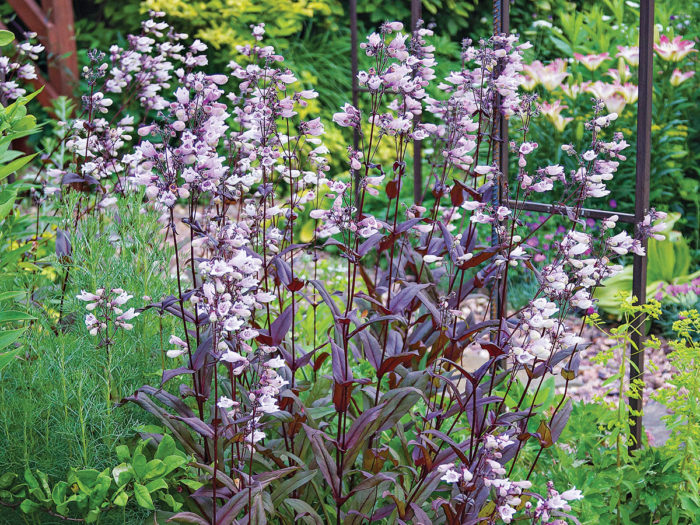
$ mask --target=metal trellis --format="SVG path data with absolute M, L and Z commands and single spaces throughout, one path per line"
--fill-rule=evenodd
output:
M 635 205 L 634 214 L 586 208 L 582 209 L 583 218 L 605 219 L 617 214 L 621 223 L 638 224 L 649 210 L 652 93 L 654 0 L 642 0 L 640 5 L 638 86 L 639 90 L 637 121 Z M 360 90 L 357 79 L 358 67 L 357 0 L 349 0 L 351 38 L 352 92 L 353 105 L 357 106 Z M 496 122 L 495 134 L 499 145 L 494 152 L 494 159 L 503 177 L 508 175 L 508 132 L 507 119 L 501 114 Z M 644 353 L 642 348 L 644 319 L 641 319 L 633 335 L 633 347 L 630 351 L 632 364 L 629 371 L 630 380 L 643 378 L 644 366 Z M 646 302 L 647 258 L 635 255 L 633 263 L 633 294 L 641 305 Z M 632 432 L 635 439 L 629 448 L 634 449 L 640 447 L 642 435 L 642 419 L 641 414 L 643 402 L 643 388 L 637 396 L 631 397 L 629 401 L 634 413 L 631 417 L 633 423 Z M 510 0 L 493 0 L 494 33 L 508 33 L 510 29 L 509 11 Z M 422 201 L 421 145 L 417 141 L 414 145 L 413 173 L 414 179 L 414 197 L 416 204 Z M 517 203 L 507 199 L 509 206 L 529 211 L 550 213 L 554 212 L 567 213 L 556 205 L 528 201 Z M 421 0 L 411 0 L 411 29 L 415 28 L 421 16 Z M 353 143 L 357 150 L 359 135 L 356 129 Z M 497 194 L 496 199 L 503 199 L 502 195 Z

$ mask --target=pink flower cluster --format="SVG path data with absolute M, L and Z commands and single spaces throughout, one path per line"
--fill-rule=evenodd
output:
M 37 34 L 32 32 L 28 32 L 24 34 L 25 39 L 16 46 L 16 51 L 12 57 L 4 54 L 0 54 L 0 104 L 6 106 L 13 101 L 25 95 L 28 91 L 23 87 L 26 82 L 37 78 L 37 73 L 35 63 L 39 56 L 44 50 L 44 46 L 36 43 L 35 41 Z
M 90 334 L 94 336 L 101 332 L 105 332 L 105 337 L 109 337 L 108 330 L 112 324 L 117 328 L 121 328 L 125 330 L 131 330 L 134 326 L 128 322 L 139 315 L 132 307 L 124 311 L 122 307 L 133 297 L 120 288 L 116 288 L 108 290 L 102 288 L 93 293 L 82 290 L 77 299 L 87 302 L 86 308 L 90 313 L 86 314 L 85 324 L 88 329 Z

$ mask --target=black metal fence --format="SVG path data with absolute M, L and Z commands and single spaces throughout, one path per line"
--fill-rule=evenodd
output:
M 652 85 L 653 70 L 654 0 L 641 0 L 639 27 L 639 55 L 636 160 L 635 213 L 631 214 L 584 208 L 582 212 L 583 218 L 604 219 L 616 214 L 621 222 L 638 224 L 649 210 L 651 135 Z M 358 83 L 358 47 L 357 0 L 349 0 L 351 41 L 352 104 L 358 106 L 360 89 Z M 508 122 L 502 114 L 496 124 L 494 132 L 500 146 L 494 150 L 494 161 L 506 177 L 508 172 Z M 642 378 L 644 369 L 644 354 L 642 346 L 644 319 L 641 319 L 633 335 L 634 346 L 631 350 L 630 380 Z M 635 255 L 633 263 L 633 293 L 641 305 L 646 301 L 647 258 Z M 506 33 L 510 31 L 509 0 L 493 0 L 493 33 Z M 422 202 L 422 156 L 421 145 L 418 140 L 414 143 L 413 158 L 414 198 L 417 203 Z M 517 204 L 519 208 L 529 211 L 548 213 L 555 205 L 526 201 Z M 634 439 L 631 449 L 641 445 L 642 431 L 642 416 L 632 415 Z M 421 0 L 411 0 L 411 28 L 414 29 L 421 18 Z M 641 414 L 643 401 L 641 391 L 639 397 L 629 398 L 630 406 L 637 413 Z M 357 129 L 354 136 L 354 148 L 358 147 L 359 137 Z M 513 201 L 508 201 L 511 206 L 515 205 Z

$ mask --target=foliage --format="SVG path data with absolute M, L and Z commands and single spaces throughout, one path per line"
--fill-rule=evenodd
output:
M 125 445 L 117 446 L 117 456 L 121 464 L 101 471 L 90 469 L 72 469 L 64 480 L 53 482 L 42 471 L 26 469 L 22 479 L 12 472 L 0 476 L 0 504 L 8 508 L 15 508 L 16 512 L 37 517 L 47 515 L 89 523 L 97 523 L 103 520 L 104 515 L 110 513 L 126 516 L 126 508 L 130 503 L 148 511 L 155 511 L 155 502 L 162 502 L 166 507 L 177 513 L 185 503 L 182 487 L 195 490 L 202 486 L 186 468 L 188 459 L 176 446 L 173 439 L 167 435 L 162 437 L 153 454 L 148 454 L 145 449 L 150 440 L 143 440 L 132 451 Z
M 315 92 L 295 89 L 296 77 L 273 64 L 280 61 L 271 47 L 261 47 L 263 26 L 253 27 L 255 45 L 241 48 L 243 64 L 233 63 L 232 107 L 223 104 L 227 76 L 177 72 L 181 86 L 171 95 L 164 77 L 133 86 L 147 110 L 168 108 L 142 123 L 134 155 L 127 153 L 134 135 L 108 129 L 95 115 L 129 110 L 96 90 L 97 79 L 107 75 L 105 87 L 116 99 L 130 80 L 120 68 L 182 60 L 203 65 L 201 44 L 189 45 L 187 57 L 170 55 L 160 44 L 147 48 L 137 41 L 112 53 L 114 69 L 107 71 L 96 52 L 86 73 L 91 91 L 85 102 L 89 126 L 73 126 L 66 143 L 86 158 L 53 159 L 59 179 L 86 192 L 95 187 L 95 205 L 79 204 L 76 218 L 106 208 L 133 184 L 144 185 L 152 206 L 163 213 L 175 257 L 176 294 L 146 305 L 139 320 L 156 312 L 172 316 L 182 327 L 169 337 L 172 366 L 165 368 L 159 386 L 145 386 L 124 399 L 145 409 L 161 423 L 208 476 L 197 497 L 205 506 L 173 517 L 182 521 L 223 523 L 233 519 L 293 521 L 300 514 L 317 521 L 353 522 L 366 516 L 394 520 L 508 521 L 518 511 L 536 523 L 564 513 L 579 491 L 531 493 L 528 478 L 538 461 L 532 458 L 525 479 L 511 481 L 505 473 L 519 463 L 521 448 L 551 448 L 566 423 L 571 404 L 549 397 L 548 412 L 541 411 L 543 392 L 553 392 L 549 374 L 560 365 L 567 383 L 575 374 L 580 337 L 562 330 L 561 318 L 573 307 L 584 308 L 591 302 L 589 291 L 614 269 L 606 264 L 611 253 L 640 252 L 640 240 L 623 233 L 613 236 L 614 221 L 607 221 L 595 245 L 591 236 L 571 229 L 580 222 L 576 211 L 560 219 L 566 229 L 547 268 L 533 272 L 540 284 L 523 311 L 510 316 L 502 306 L 497 320 L 482 322 L 463 305 L 466 299 L 491 286 L 505 304 L 508 269 L 523 262 L 533 270 L 525 241 L 532 235 L 508 207 L 490 205 L 495 184 L 511 185 L 493 169 L 493 128 L 497 111 L 506 111 L 527 125 L 533 116 L 532 98 L 517 95 L 520 47 L 503 35 L 464 50 L 464 70 L 448 77 L 456 89 L 438 88 L 442 100 L 427 98 L 424 89 L 434 77 L 432 48 L 425 40 L 432 32 L 421 27 L 413 36 L 399 34 L 401 23 L 386 24 L 363 45 L 379 84 L 364 70 L 359 81 L 369 89 L 368 109 L 345 106 L 332 120 L 359 133 L 361 150 L 347 149 L 351 176 L 331 179 L 323 145 L 324 124 L 305 115 Z M 399 197 L 411 142 L 433 138 L 430 209 L 417 205 L 402 210 Z M 516 199 L 549 189 L 565 170 L 556 164 L 537 172 L 537 183 L 525 168 L 535 145 L 526 141 L 521 146 Z M 600 155 L 615 159 L 624 143 L 602 142 L 601 135 L 612 119 L 602 115 L 600 103 L 588 127 L 594 137 L 583 158 L 568 148 L 578 167 Z M 566 183 L 573 209 L 604 191 L 599 181 L 584 179 Z M 319 280 L 319 263 L 323 250 L 341 257 L 342 280 Z M 78 298 L 88 301 L 86 325 L 97 334 L 95 313 L 106 292 L 82 292 Z M 483 366 L 469 372 L 460 365 L 462 352 L 482 349 L 490 356 Z M 155 39 L 182 41 L 157 20 L 143 26 Z M 299 220 L 306 203 L 315 226 L 306 244 L 296 241 L 308 223 Z M 371 215 L 369 202 L 381 194 L 390 200 L 383 218 Z M 377 154 L 381 142 L 387 143 L 395 159 L 385 167 Z M 574 268 L 571 287 L 560 288 L 557 281 L 567 268 Z M 413 123 L 407 112 L 419 112 L 426 98 L 426 123 Z M 116 134 L 124 138 L 117 148 L 103 140 Z M 607 257 L 578 259 L 590 248 Z M 307 250 L 314 269 L 299 267 Z M 184 221 L 175 214 L 177 201 L 184 202 Z M 98 283 L 85 290 L 110 290 L 114 285 Z M 297 331 L 312 317 L 312 334 Z M 108 153 L 111 163 L 86 161 Z M 382 117 L 364 124 L 363 111 Z M 522 496 L 536 503 L 515 509 Z M 655 233 L 648 221 L 639 234 Z M 497 237 L 496 245 L 485 243 L 488 233 Z M 519 371 L 529 377 L 524 387 L 518 380 Z M 614 165 L 602 160 L 592 171 Z M 180 242 L 189 237 L 189 255 Z
M 667 303 L 676 301 L 674 296 L 678 295 L 677 290 L 683 285 L 687 287 L 694 286 L 693 281 L 700 277 L 700 271 L 691 267 L 693 262 L 687 242 L 679 232 L 672 229 L 681 214 L 673 213 L 658 223 L 658 234 L 662 237 L 649 239 L 647 251 L 647 296 L 653 297 L 658 301 Z M 601 287 L 596 290 L 597 305 L 602 310 L 612 314 L 619 315 L 618 300 L 619 293 L 632 294 L 633 265 L 627 265 L 621 272 L 603 282 Z
M 609 111 L 616 111 L 620 116 L 616 125 L 631 144 L 635 144 L 637 90 L 636 81 L 639 8 L 637 3 L 615 0 L 579 3 L 558 0 L 537 4 L 540 12 L 534 21 L 523 20 L 520 29 L 532 40 L 537 57 L 548 56 L 550 61 L 546 70 L 537 66 L 542 63 L 533 62 L 531 69 L 525 68 L 531 79 L 529 87 L 536 90 L 542 99 L 541 110 L 562 141 L 575 142 L 580 139 L 590 97 L 604 100 Z M 693 103 L 693 95 L 698 89 L 698 77 L 695 73 L 698 54 L 691 48 L 670 54 L 663 51 L 662 39 L 667 39 L 670 45 L 676 36 L 692 46 L 698 35 L 692 21 L 692 12 L 697 11 L 697 2 L 669 0 L 657 3 L 654 66 L 651 180 L 651 202 L 653 206 L 681 214 L 680 228 L 696 251 L 700 246 L 697 227 L 700 208 L 698 197 L 697 149 L 692 146 L 696 141 L 697 105 Z M 633 195 L 635 168 L 632 155 L 620 162 L 619 175 L 610 185 L 610 207 L 625 212 L 633 211 Z M 561 155 L 547 145 L 551 126 L 541 127 L 535 124 L 531 131 L 533 138 L 543 145 L 542 154 L 555 160 Z
M 585 498 L 574 507 L 584 525 L 617 523 L 627 525 L 642 523 L 691 524 L 700 519 L 700 500 L 698 493 L 700 474 L 693 460 L 696 456 L 700 429 L 697 400 L 700 390 L 698 383 L 698 332 L 700 320 L 696 311 L 688 311 L 676 321 L 675 328 L 678 338 L 669 342 L 673 350 L 670 358 L 678 370 L 669 383 L 653 397 L 673 412 L 665 420 L 672 433 L 672 438 L 661 447 L 646 446 L 629 454 L 625 445 L 630 442 L 629 410 L 621 395 L 617 408 L 598 403 L 575 403 L 569 423 L 563 433 L 558 445 L 547 450 L 542 469 L 535 475 L 542 484 L 548 478 L 562 484 L 572 483 L 581 488 Z M 638 307 L 626 299 L 620 308 L 628 316 L 626 321 L 611 334 L 619 343 L 611 349 L 623 363 L 635 317 L 642 313 L 652 316 L 659 314 L 658 305 Z M 609 379 L 624 394 L 630 388 L 623 386 L 625 375 L 623 369 Z M 652 337 L 644 345 L 655 346 L 660 343 Z M 599 357 L 609 359 L 610 354 Z
M 655 398 L 669 408 L 672 413 L 666 419 L 667 427 L 673 432 L 669 445 L 684 452 L 684 465 L 687 465 L 691 458 L 696 457 L 696 451 L 700 441 L 700 412 L 698 408 L 698 400 L 700 396 L 700 351 L 700 316 L 697 310 L 683 310 L 673 325 L 673 329 L 679 337 L 669 342 L 672 351 L 669 355 L 669 360 L 677 371 L 667 385 L 657 392 Z M 693 474 L 700 474 L 697 468 L 692 468 Z

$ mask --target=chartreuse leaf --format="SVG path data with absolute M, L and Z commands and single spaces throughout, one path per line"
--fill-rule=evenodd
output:
M 113 498 L 112 503 L 116 506 L 125 507 L 128 501 L 128 495 L 123 488 L 117 492 Z
M 178 454 L 178 450 L 174 440 L 169 434 L 164 434 L 159 444 L 154 457 L 156 459 L 163 460 L 169 456 Z
M 148 490 L 146 487 L 138 483 L 134 483 L 134 494 L 136 501 L 138 505 L 149 510 L 155 510 L 152 499 Z
M 14 39 L 14 34 L 11 32 L 7 30 L 0 30 L 0 46 L 5 46 L 11 43 Z
M 20 169 L 35 157 L 38 154 L 33 154 L 22 157 L 11 162 L 4 166 L 0 167 L 0 181 L 4 180 L 6 177 Z
M 127 462 L 131 459 L 131 455 L 129 449 L 126 445 L 120 445 L 116 447 L 115 451 L 117 455 L 117 458 L 122 462 Z
M 0 221 L 4 220 L 7 216 L 12 210 L 17 196 L 17 188 L 13 189 L 6 189 L 0 192 Z

